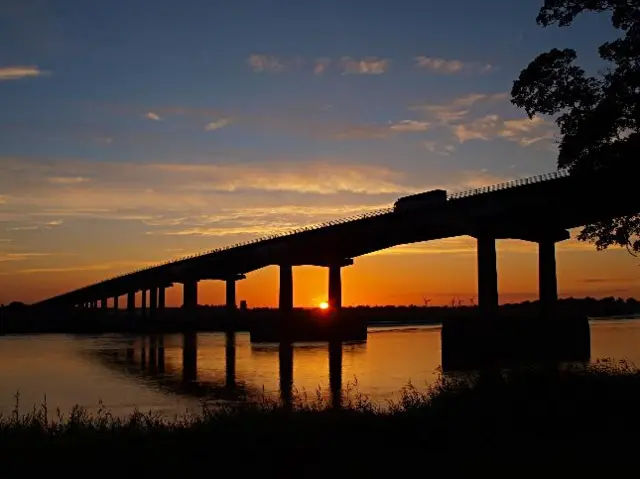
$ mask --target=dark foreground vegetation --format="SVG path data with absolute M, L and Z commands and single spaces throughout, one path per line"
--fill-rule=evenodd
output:
M 177 474 L 303 477 L 326 477 L 371 474 L 377 477 L 413 473 L 450 473 L 464 470 L 526 476 L 548 470 L 576 473 L 595 472 L 597 467 L 605 466 L 608 478 L 634 461 L 640 418 L 640 371 L 627 365 L 602 362 L 592 366 L 553 367 L 478 374 L 470 380 L 447 376 L 424 393 L 409 385 L 397 401 L 382 409 L 356 394 L 350 394 L 339 411 L 324 401 L 296 403 L 291 408 L 267 401 L 203 410 L 203 414 L 168 420 L 153 414 L 136 413 L 126 419 L 118 419 L 103 411 L 91 418 L 80 406 L 68 417 L 52 419 L 46 406 L 24 415 L 17 410 L 0 423 L 0 463 L 7 478 L 36 471 L 49 474 L 106 473 L 172 476 Z
M 0 308 L 0 334 L 72 333 L 91 334 L 129 332 L 134 333 L 171 333 L 197 331 L 223 331 L 230 327 L 238 331 L 248 331 L 252 325 L 276 320 L 282 315 L 277 308 L 259 308 L 239 311 L 232 315 L 222 306 L 200 306 L 194 311 L 187 312 L 180 308 L 170 308 L 157 312 L 155 318 L 143 317 L 140 309 L 132 316 L 121 310 L 101 309 L 48 314 L 25 305 L 14 304 L 10 307 Z M 441 324 L 445 320 L 471 318 L 478 314 L 477 307 L 454 298 L 449 306 L 414 305 L 410 306 L 367 306 L 345 307 L 341 309 L 340 316 L 342 321 L 364 322 L 370 326 L 381 325 Z M 556 314 L 561 317 L 603 317 L 636 315 L 640 313 L 640 302 L 633 298 L 626 299 L 610 297 L 600 299 L 588 298 L 567 298 L 559 300 Z M 538 317 L 540 313 L 539 301 L 526 301 L 519 303 L 504 304 L 500 308 L 500 316 L 517 318 Z M 315 309 L 296 309 L 294 313 L 295 318 L 323 321 L 328 312 Z

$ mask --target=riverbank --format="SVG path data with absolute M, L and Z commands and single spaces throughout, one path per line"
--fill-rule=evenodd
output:
M 249 331 L 253 325 L 271 323 L 277 320 L 283 315 L 277 308 L 259 308 L 230 312 L 224 307 L 200 306 L 193 310 L 185 310 L 181 308 L 168 308 L 155 311 L 153 317 L 139 309 L 130 315 L 125 310 L 103 309 L 76 309 L 69 312 L 48 312 L 24 305 L 0 308 L 0 334 L 33 334 L 48 333 L 93 334 L 121 333 L 148 334 L 225 331 L 231 329 L 238 331 Z M 452 306 L 367 306 L 345 307 L 340 310 L 341 321 L 370 326 L 385 325 L 439 325 L 448 320 L 476 318 L 479 312 L 475 306 L 456 305 Z M 559 300 L 556 313 L 558 317 L 628 317 L 639 314 L 640 303 L 632 298 L 626 300 L 610 298 L 598 300 L 591 298 L 568 298 Z M 506 318 L 540 318 L 539 302 L 528 302 L 501 305 L 499 315 Z M 332 316 L 332 312 L 315 309 L 296 308 L 293 313 L 293 321 L 308 320 L 324 322 Z
M 205 410 L 199 415 L 170 420 L 151 414 L 136 413 L 124 420 L 113 418 L 106 410 L 91 418 L 79 407 L 70 417 L 59 419 L 44 407 L 22 415 L 19 410 L 0 422 L 0 456 L 5 474 L 43 471 L 49 464 L 64 467 L 65 474 L 91 469 L 106 473 L 139 471 L 149 474 L 190 473 L 260 474 L 269 477 L 317 477 L 374 474 L 398 474 L 438 470 L 449 473 L 469 469 L 476 470 L 518 462 L 524 473 L 540 467 L 570 467 L 572 472 L 592 471 L 596 462 L 607 463 L 608 473 L 636 457 L 624 451 L 635 446 L 635 435 L 640 425 L 640 371 L 624 364 L 601 363 L 587 367 L 525 369 L 502 374 L 484 372 L 470 381 L 447 377 L 425 392 L 407 386 L 399 400 L 383 410 L 352 391 L 343 401 L 343 409 L 333 409 L 330 402 L 297 403 L 289 408 L 278 403 L 259 400 L 250 404 Z

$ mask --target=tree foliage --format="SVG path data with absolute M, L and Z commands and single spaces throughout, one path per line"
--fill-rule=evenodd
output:
M 512 89 L 512 103 L 526 111 L 530 118 L 537 114 L 554 115 L 562 136 L 559 146 L 558 167 L 568 169 L 572 172 L 583 171 L 617 170 L 626 175 L 635 175 L 640 168 L 640 0 L 546 0 L 537 17 L 537 23 L 544 27 L 556 24 L 561 27 L 570 26 L 580 13 L 593 12 L 610 15 L 612 24 L 620 33 L 619 38 L 599 46 L 599 56 L 607 62 L 607 67 L 595 76 L 589 76 L 576 63 L 577 55 L 574 49 L 555 49 L 539 55 L 521 72 Z M 585 226 L 578 239 L 594 242 L 597 249 L 605 249 L 612 245 L 626 246 L 632 252 L 640 252 L 640 215 L 634 215 Z

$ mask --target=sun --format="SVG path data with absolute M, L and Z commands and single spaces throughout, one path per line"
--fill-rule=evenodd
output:
M 323 310 L 327 310 L 329 307 L 329 303 L 325 301 L 324 301 L 319 304 L 319 308 Z

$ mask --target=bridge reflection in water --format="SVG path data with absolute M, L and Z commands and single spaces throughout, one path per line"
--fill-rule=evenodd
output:
M 182 335 L 153 335 L 118 339 L 109 346 L 89 351 L 91 357 L 115 372 L 144 381 L 147 385 L 166 393 L 196 398 L 206 403 L 219 401 L 244 402 L 265 396 L 263 385 L 255 383 L 255 378 L 238 378 L 236 371 L 236 334 L 228 331 L 224 338 L 224 379 L 204 373 L 197 363 L 215 359 L 199 354 L 198 333 L 186 333 Z M 288 343 L 251 345 L 251 353 L 262 356 L 277 357 L 279 398 L 286 407 L 294 403 L 294 350 L 300 351 L 326 349 L 329 361 L 329 398 L 332 408 L 342 407 L 343 395 L 342 386 L 343 342 L 294 344 Z M 349 351 L 355 352 L 359 348 L 364 348 L 366 343 L 348 343 Z M 165 341 L 171 341 L 171 348 L 165 348 Z M 181 344 L 176 344 L 176 339 L 181 337 Z M 176 354 L 179 347 L 181 354 Z

